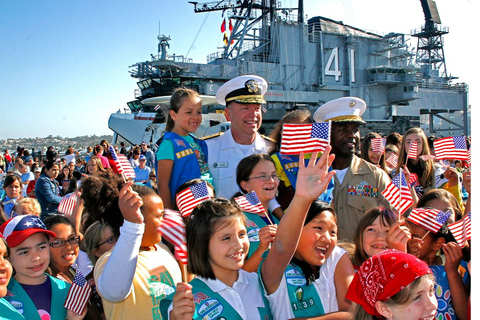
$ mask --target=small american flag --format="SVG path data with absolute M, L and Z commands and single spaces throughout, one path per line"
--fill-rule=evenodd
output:
M 409 180 L 409 185 L 411 186 L 415 186 L 419 185 L 418 180 L 418 176 L 414 173 L 410 173 Z
M 300 124 L 284 124 L 283 127 L 281 145 L 280 154 L 287 154 L 296 155 L 302 152 L 308 153 L 324 151 L 330 140 L 331 122 L 326 123 Z
M 181 215 L 178 211 L 170 210 L 166 209 L 164 212 L 163 221 L 160 227 L 160 231 L 162 235 L 162 237 L 173 245 L 175 249 L 175 258 L 185 264 L 187 263 L 186 231 L 185 223 Z
M 416 208 L 412 210 L 412 211 L 408 217 L 407 220 L 420 226 L 425 228 L 435 234 L 439 231 L 442 226 L 448 219 L 451 214 L 450 210 L 446 212 L 434 209 Z
M 82 273 L 77 268 L 77 271 L 70 288 L 66 299 L 64 305 L 65 308 L 74 312 L 78 314 L 82 314 L 87 304 L 90 297 L 92 291 L 90 287 Z
M 74 207 L 75 207 L 77 200 L 77 196 L 75 192 L 74 192 L 64 196 L 60 202 L 57 210 L 59 212 L 69 216 L 72 215 Z
M 410 190 L 402 170 L 394 177 L 390 183 L 382 193 L 386 200 L 390 202 L 395 209 L 402 215 L 413 203 L 413 199 L 411 195 Z
M 456 136 L 452 137 L 445 138 L 434 140 L 434 148 L 436 156 L 438 160 L 445 159 L 449 159 L 468 160 L 468 154 L 466 142 L 466 138 L 463 136 Z
M 452 234 L 455 238 L 457 242 L 461 247 L 465 246 L 467 240 L 471 240 L 471 213 L 468 213 L 460 220 L 456 222 L 449 225 L 448 226 Z
M 113 159 L 118 173 L 123 175 L 126 179 L 127 178 L 135 179 L 136 176 L 134 170 L 125 155 L 121 154 L 117 154 L 113 146 L 110 146 L 109 149 Z
M 209 194 L 206 182 L 203 182 L 198 184 L 193 185 L 180 192 L 176 196 L 176 202 L 179 209 L 183 217 L 189 216 L 194 208 L 200 203 L 211 198 Z
M 386 139 L 382 138 L 372 138 L 371 141 L 371 148 L 373 152 L 379 152 L 383 154 L 385 150 Z
M 386 163 L 388 163 L 391 167 L 396 168 L 398 163 L 398 156 L 394 153 L 392 153 L 386 161 Z
M 265 208 L 264 208 L 254 190 L 242 196 L 235 198 L 236 203 L 239 205 L 242 210 L 247 212 L 261 214 L 266 212 Z
M 409 153 L 408 151 L 407 157 L 408 159 L 412 159 L 416 160 L 417 159 L 417 155 L 418 145 L 416 141 L 412 141 L 410 144 Z

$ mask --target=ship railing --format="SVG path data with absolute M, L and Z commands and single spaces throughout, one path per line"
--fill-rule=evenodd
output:
M 213 62 L 214 61 L 218 59 L 224 59 L 224 53 L 223 51 L 219 51 L 208 55 L 206 61 L 207 59 L 207 63 Z
M 468 85 L 465 83 L 454 83 L 454 84 L 438 82 L 430 82 L 424 81 L 419 83 L 419 87 L 421 88 L 428 89 L 439 89 L 443 90 L 462 91 L 468 91 Z
M 193 63 L 193 59 L 192 58 L 188 58 L 182 55 L 178 55 L 172 54 L 173 55 L 168 55 L 166 60 L 175 62 L 176 63 Z M 151 55 L 152 61 L 156 61 L 161 60 L 161 55 L 159 54 L 155 55 Z
M 434 23 L 434 28 L 435 29 L 431 30 L 442 34 L 448 34 L 449 32 L 449 27 L 440 25 L 441 24 Z M 425 32 L 428 32 L 425 25 L 423 25 L 418 29 L 419 28 L 411 30 L 410 35 L 413 36 L 421 34 Z

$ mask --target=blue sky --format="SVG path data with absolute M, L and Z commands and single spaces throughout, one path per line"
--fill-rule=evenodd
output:
M 133 1 L 87 0 L 51 1 L 0 0 L 0 74 L 1 111 L 0 139 L 26 137 L 44 137 L 51 134 L 66 137 L 96 134 L 110 134 L 107 124 L 109 114 L 127 106 L 126 102 L 134 99 L 135 81 L 128 73 L 131 64 L 149 59 L 151 53 L 156 54 L 159 23 L 161 32 L 172 37 L 170 53 L 187 55 L 198 62 L 204 62 L 207 55 L 216 51 L 222 43 L 220 30 L 221 12 L 194 14 L 192 5 L 186 0 L 143 0 Z M 305 0 L 305 11 L 309 18 L 319 15 L 342 21 L 347 24 L 385 34 L 389 32 L 409 33 L 413 29 L 418 28 L 425 22 L 419 0 L 390 1 L 384 0 Z M 474 12 L 479 13 L 478 6 L 474 8 L 473 0 L 436 0 L 443 25 L 450 27 L 450 34 L 445 37 L 445 50 L 448 72 L 470 85 L 470 105 L 477 99 L 475 92 L 478 86 L 475 64 L 474 39 Z M 283 0 L 283 6 L 295 5 L 297 1 Z M 195 42 L 195 38 L 203 23 L 203 28 Z

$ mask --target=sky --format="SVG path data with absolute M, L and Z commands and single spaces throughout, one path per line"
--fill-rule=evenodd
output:
M 195 14 L 192 5 L 186 0 L 102 0 L 40 0 L 36 1 L 18 0 L 0 0 L 0 75 L 1 112 L 0 139 L 43 137 L 50 135 L 68 137 L 87 135 L 112 134 L 107 125 L 110 114 L 126 107 L 126 102 L 134 100 L 134 90 L 138 88 L 135 79 L 128 73 L 130 65 L 150 59 L 150 54 L 157 54 L 157 36 L 159 32 L 171 36 L 169 54 L 187 55 L 196 62 L 206 62 L 206 56 L 217 51 L 222 44 L 222 36 L 220 32 L 221 12 Z M 319 15 L 343 22 L 359 28 L 384 34 L 395 32 L 409 34 L 412 29 L 420 28 L 424 21 L 420 0 L 391 1 L 387 0 L 305 0 L 305 12 L 309 18 Z M 479 98 L 474 90 L 478 88 L 474 53 L 475 34 L 474 13 L 480 12 L 473 0 L 436 0 L 437 6 L 443 25 L 450 28 L 450 33 L 443 39 L 448 73 L 457 77 L 470 86 L 470 104 L 474 105 Z M 296 6 L 297 1 L 283 0 L 282 6 Z

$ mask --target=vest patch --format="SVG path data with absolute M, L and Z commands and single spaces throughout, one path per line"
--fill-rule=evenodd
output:
M 252 229 L 247 232 L 248 238 L 250 242 L 259 242 L 259 228 L 255 228 L 253 229 Z
M 285 273 L 286 281 L 288 284 L 296 286 L 301 286 L 306 284 L 308 282 L 307 281 L 304 276 L 300 272 L 295 269 L 290 269 Z
M 189 155 L 194 154 L 193 149 L 189 148 L 189 149 L 184 150 L 176 153 L 176 158 L 179 159 Z
M 198 312 L 202 319 L 208 320 L 217 318 L 222 312 L 224 308 L 222 304 L 216 299 L 210 299 L 206 301 L 199 307 Z

